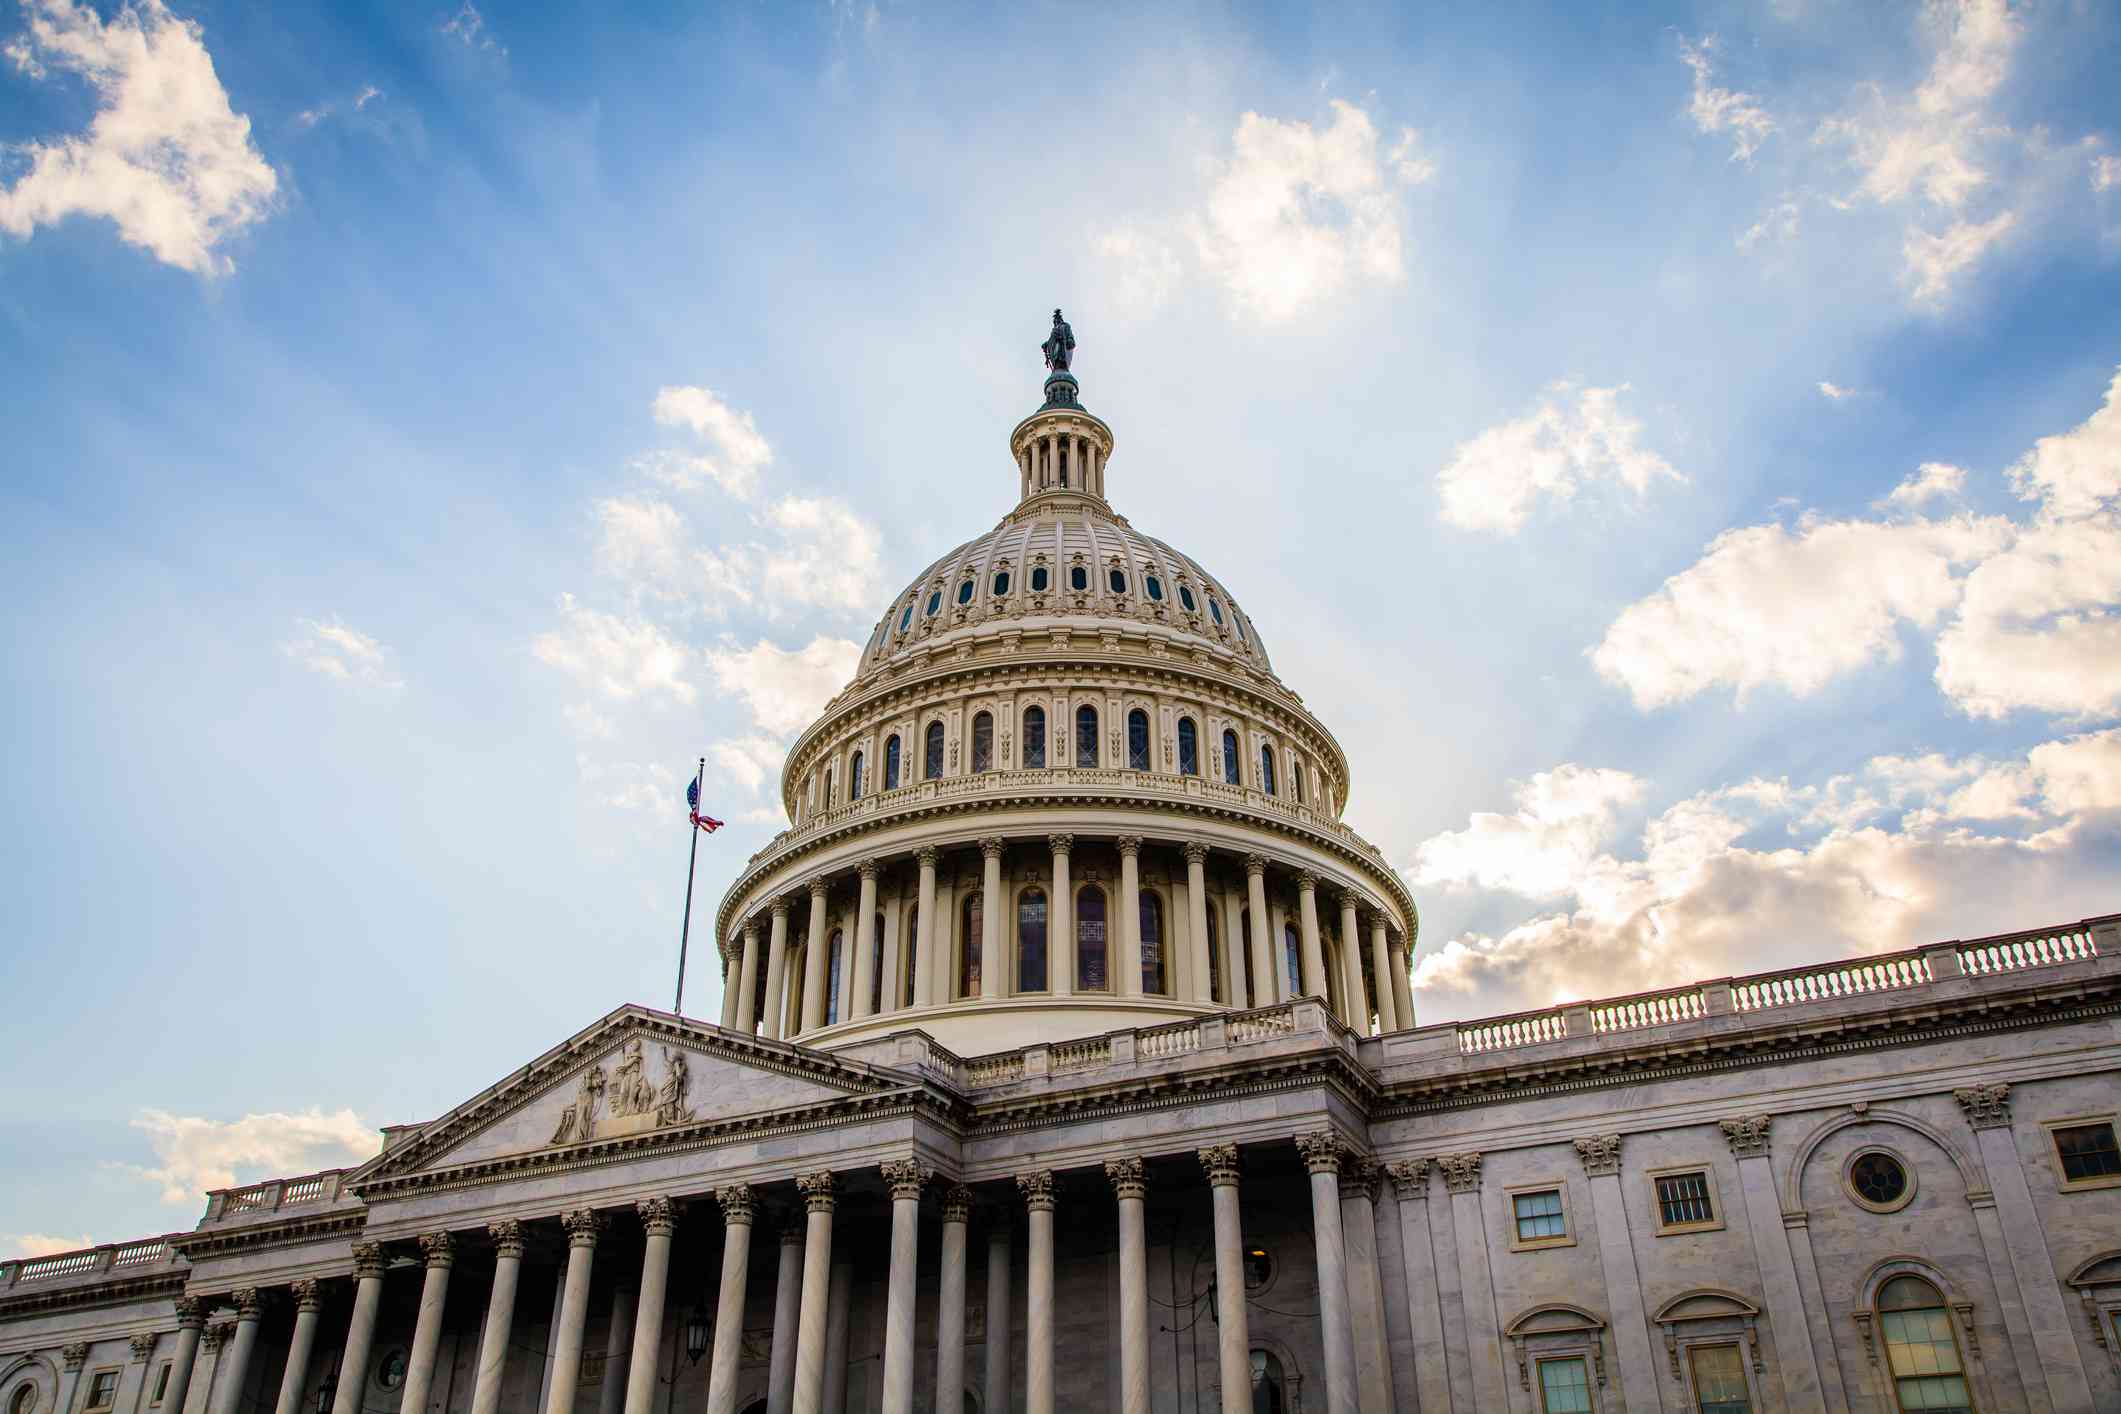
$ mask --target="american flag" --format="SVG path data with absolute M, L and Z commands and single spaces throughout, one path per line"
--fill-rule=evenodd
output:
M 696 827 L 702 831 L 710 834 L 723 826 L 724 822 L 702 814 L 699 809 L 700 789 L 700 782 L 698 778 L 689 784 L 686 793 L 691 822 Z

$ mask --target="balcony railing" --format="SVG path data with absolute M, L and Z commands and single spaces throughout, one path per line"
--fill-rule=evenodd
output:
M 271 1179 L 243 1187 L 209 1191 L 205 1222 L 220 1221 L 258 1213 L 271 1213 L 310 1204 L 327 1203 L 340 1196 L 342 1179 L 352 1169 L 334 1169 L 296 1177 Z
M 0 1292 L 26 1285 L 114 1273 L 132 1274 L 161 1265 L 173 1264 L 178 1260 L 167 1236 L 116 1244 L 102 1244 L 93 1247 L 0 1263 Z

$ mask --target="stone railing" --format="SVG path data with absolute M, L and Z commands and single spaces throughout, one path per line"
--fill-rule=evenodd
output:
M 238 1218 L 253 1214 L 274 1212 L 309 1204 L 331 1202 L 340 1196 L 342 1179 L 352 1169 L 335 1169 L 295 1177 L 269 1179 L 249 1186 L 209 1191 L 205 1221 L 212 1222 Z
M 1456 1024 L 1457 1052 L 1469 1056 L 1584 1037 L 1608 1035 L 1729 1014 L 1754 1015 L 1786 1007 L 1903 991 L 1968 977 L 1986 977 L 2090 960 L 2106 953 L 2121 954 L 2121 932 L 2114 917 L 1965 941 L 1952 941 L 1870 957 L 1712 981 L 1693 986 L 1581 1003 Z
M 1289 1038 L 1301 1033 L 1327 1033 L 1335 1029 L 1322 1003 L 1307 997 L 1292 1003 L 1250 1011 L 1222 1013 L 1179 1022 L 1049 1043 L 968 1058 L 956 1057 L 920 1033 L 900 1033 L 893 1064 L 926 1070 L 969 1090 L 1061 1075 L 1075 1075 L 1116 1066 L 1175 1060 L 1199 1053 Z
M 115 1272 L 128 1274 L 163 1266 L 173 1266 L 179 1261 L 167 1235 L 118 1244 L 104 1244 L 93 1247 L 0 1263 L 0 1291 L 40 1282 L 60 1282 L 72 1278 L 100 1276 Z

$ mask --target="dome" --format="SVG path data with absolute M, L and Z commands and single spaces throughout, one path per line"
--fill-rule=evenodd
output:
M 1419 924 L 1411 897 L 1381 853 L 1339 819 L 1352 787 L 1348 760 L 1330 732 L 1274 673 L 1254 621 L 1199 562 L 1131 526 L 1106 498 L 1113 430 L 1080 403 L 1069 328 L 1056 310 L 1043 401 L 1008 437 L 1018 500 L 996 526 L 938 558 L 884 608 L 849 683 L 792 744 L 781 777 L 789 825 L 748 861 L 716 912 L 725 983 L 723 1026 L 831 1049 L 887 1056 L 910 1035 L 966 1059 L 1034 1044 L 1091 1045 L 1098 1036 L 1225 1013 L 1234 1017 L 1310 995 L 1357 1034 L 1414 1025 L 1407 963 Z

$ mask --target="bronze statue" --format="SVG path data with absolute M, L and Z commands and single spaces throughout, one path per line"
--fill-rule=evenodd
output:
M 1070 325 L 1062 318 L 1062 311 L 1056 307 L 1054 311 L 1053 328 L 1048 338 L 1041 346 L 1048 369 L 1053 373 L 1065 373 L 1069 371 L 1075 341 Z

